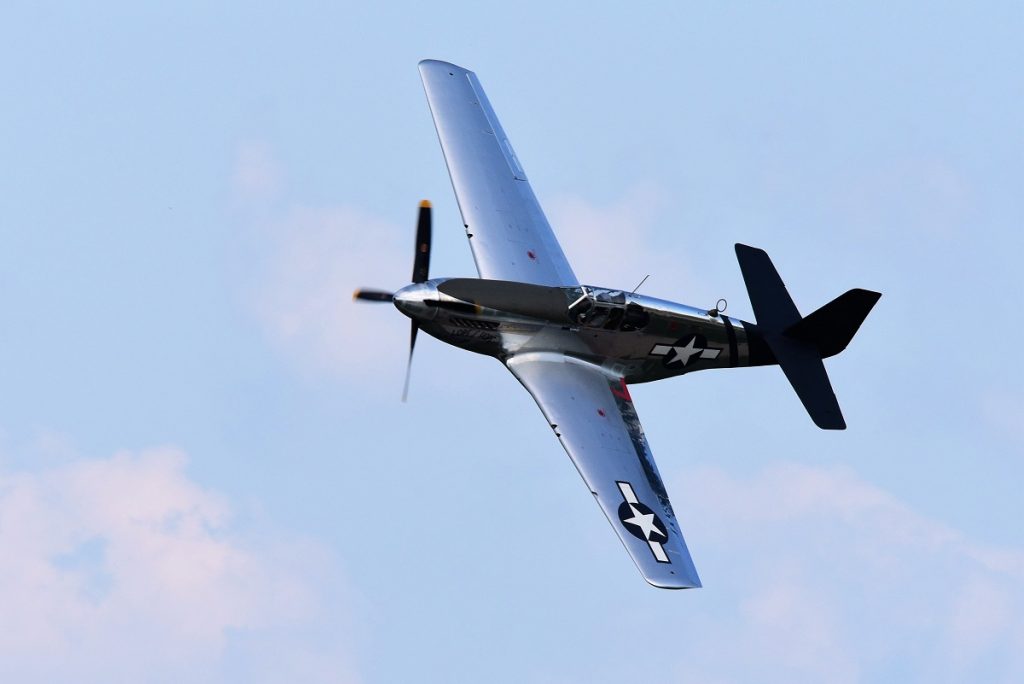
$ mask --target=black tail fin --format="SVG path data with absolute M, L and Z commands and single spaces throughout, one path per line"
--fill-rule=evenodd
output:
M 782 280 L 765 251 L 737 243 L 736 253 L 760 331 L 790 383 L 814 422 L 822 429 L 845 429 L 846 424 L 821 359 L 833 355 L 844 349 L 880 295 L 866 290 L 851 290 L 805 318 L 801 317 Z

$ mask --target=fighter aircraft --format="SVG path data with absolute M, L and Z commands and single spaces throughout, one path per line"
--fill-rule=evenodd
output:
M 419 211 L 412 283 L 396 292 L 357 289 L 354 299 L 392 303 L 412 321 L 404 400 L 418 330 L 463 349 L 494 357 L 503 363 L 534 398 L 554 434 L 561 443 L 646 581 L 659 588 L 700 588 L 701 584 L 630 396 L 629 385 L 672 377 L 699 370 L 779 364 L 815 424 L 823 429 L 845 429 L 845 422 L 822 361 L 844 350 L 881 294 L 854 288 L 806 316 L 801 315 L 765 251 L 737 243 L 735 249 L 757 324 L 725 316 L 718 307 L 707 310 L 641 295 L 633 291 L 580 284 L 536 198 L 525 173 L 474 72 L 444 61 L 424 60 L 418 67 L 480 278 L 429 278 L 431 206 L 422 201 Z

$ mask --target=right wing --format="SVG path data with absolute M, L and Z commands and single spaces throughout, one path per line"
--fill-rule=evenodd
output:
M 522 282 L 552 286 L 576 286 L 578 282 L 532 190 L 524 172 L 475 74 L 454 64 L 433 60 L 423 60 L 419 65 L 422 80 L 479 274 L 481 278 Z
M 623 379 L 607 375 L 597 366 L 561 354 L 537 352 L 514 356 L 507 361 L 508 368 L 532 395 L 646 581 L 657 587 L 676 589 L 701 587 L 700 582 Z

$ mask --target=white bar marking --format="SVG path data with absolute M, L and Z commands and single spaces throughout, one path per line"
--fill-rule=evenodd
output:
M 626 502 L 632 504 L 637 504 L 639 503 L 634 491 L 629 483 L 625 482 L 617 482 L 618 486 Z

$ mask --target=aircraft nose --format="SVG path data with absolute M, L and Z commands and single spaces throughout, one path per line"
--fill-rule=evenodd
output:
M 410 284 L 394 293 L 393 302 L 400 312 L 415 320 L 426 320 L 433 319 L 436 315 L 439 296 L 436 286 L 430 282 Z

